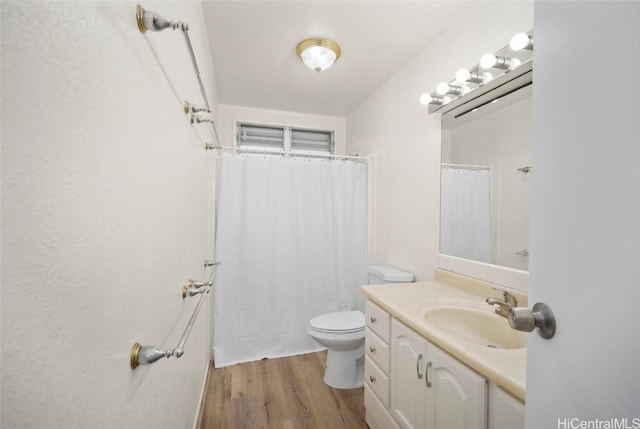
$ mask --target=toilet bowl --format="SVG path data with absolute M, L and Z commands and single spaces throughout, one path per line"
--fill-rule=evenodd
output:
M 358 388 L 364 386 L 364 354 L 365 332 L 365 317 L 361 310 L 326 313 L 313 318 L 309 323 L 307 329 L 308 334 L 317 342 L 328 348 L 327 358 L 324 378 L 324 382 L 331 387 L 342 389 Z M 369 284 L 392 283 L 407 283 L 415 281 L 413 274 L 388 265 L 371 265 L 369 269 Z
M 364 360 L 365 316 L 361 311 L 343 311 L 323 314 L 311 319 L 307 328 L 309 335 L 317 342 L 328 348 L 326 366 L 324 376 L 324 382 L 329 386 L 340 389 L 348 389 L 362 387 L 364 383 Z

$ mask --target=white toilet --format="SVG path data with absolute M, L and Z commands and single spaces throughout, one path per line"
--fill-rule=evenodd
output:
M 348 389 L 362 387 L 364 383 L 364 356 L 365 316 L 361 310 L 326 313 L 313 318 L 309 323 L 307 331 L 311 337 L 319 343 L 328 348 L 324 382 L 331 387 L 342 389 Z M 369 269 L 369 284 L 394 283 L 402 283 L 413 282 L 414 278 L 413 274 L 388 265 L 371 265 Z

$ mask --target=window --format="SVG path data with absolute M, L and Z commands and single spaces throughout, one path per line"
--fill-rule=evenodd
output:
M 334 147 L 334 131 L 311 130 L 280 126 L 262 125 L 243 123 L 237 123 L 237 147 L 243 151 L 265 153 L 279 153 L 288 152 L 299 155 L 329 155 L 333 153 Z

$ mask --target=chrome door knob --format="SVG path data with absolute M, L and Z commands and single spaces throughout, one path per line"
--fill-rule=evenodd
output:
M 525 307 L 514 307 L 509 310 L 507 317 L 510 326 L 514 329 L 526 332 L 531 332 L 538 327 L 538 333 L 542 338 L 549 339 L 554 336 L 556 328 L 555 318 L 549 306 L 543 303 L 536 303 L 532 309 Z

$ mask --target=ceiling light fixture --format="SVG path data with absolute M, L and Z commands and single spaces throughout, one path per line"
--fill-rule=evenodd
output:
M 327 39 L 319 38 L 310 38 L 302 41 L 297 45 L 296 50 L 297 55 L 303 62 L 306 66 L 318 73 L 330 67 L 333 63 L 339 59 L 341 53 L 341 49 L 337 43 Z

